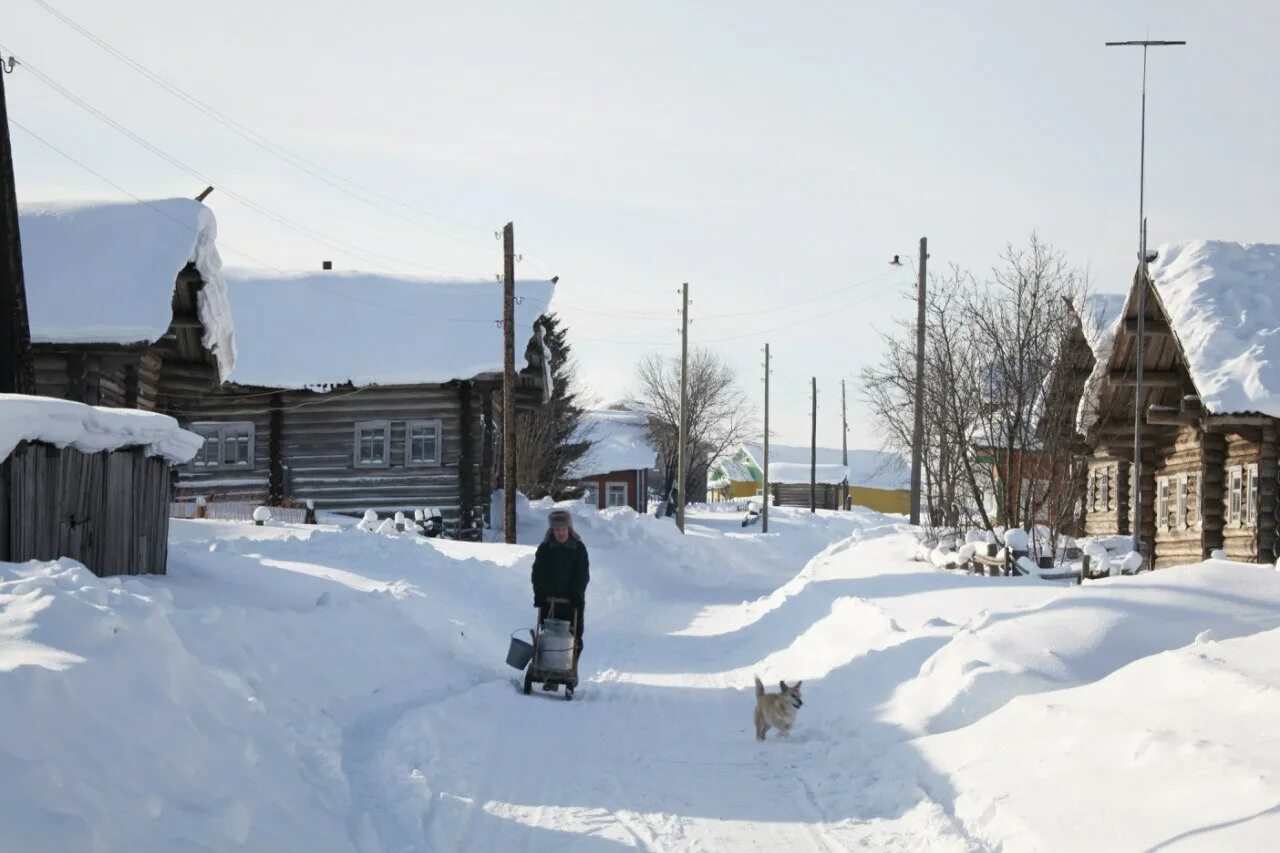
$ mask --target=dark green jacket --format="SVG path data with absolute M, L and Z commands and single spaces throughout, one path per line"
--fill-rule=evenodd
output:
M 572 537 L 563 545 L 554 541 L 545 541 L 538 546 L 532 568 L 532 578 L 535 606 L 542 606 L 548 597 L 567 598 L 578 609 L 585 609 L 585 591 L 589 581 L 589 561 L 586 546 L 580 539 Z

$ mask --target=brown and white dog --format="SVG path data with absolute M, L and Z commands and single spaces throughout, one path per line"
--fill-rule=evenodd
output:
M 800 689 L 802 682 L 798 681 L 790 687 L 785 682 L 779 681 L 781 693 L 767 693 L 759 678 L 755 677 L 756 702 L 754 716 L 757 740 L 763 741 L 769 728 L 776 728 L 780 735 L 786 737 L 796 721 L 798 709 L 803 705 Z

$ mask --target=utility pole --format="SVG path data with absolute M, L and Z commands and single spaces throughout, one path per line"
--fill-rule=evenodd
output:
M 515 376 L 514 327 L 515 281 L 514 227 L 509 221 L 503 228 L 504 256 L 503 317 L 504 355 L 503 392 L 503 473 L 504 495 L 504 543 L 515 544 L 517 540 L 516 493 L 516 482 Z
M 910 520 L 911 525 L 920 525 L 921 507 L 921 473 L 924 436 L 924 372 L 926 328 L 927 237 L 921 237 L 920 242 L 918 271 L 918 301 L 915 397 L 911 471 Z
M 0 393 L 30 393 L 33 389 L 29 324 L 25 294 L 15 179 L 3 78 L 14 69 L 14 59 L 9 56 L 7 68 L 0 64 Z
M 811 513 L 816 513 L 816 430 L 817 398 L 816 377 L 812 377 L 812 384 L 811 450 Z
M 846 491 L 848 487 L 848 459 L 847 436 L 847 407 L 845 385 L 845 380 L 841 379 L 842 429 L 842 463 L 846 470 Z M 843 501 L 839 509 L 844 510 Z
M 681 368 L 680 375 L 680 393 L 678 437 L 677 508 L 677 527 L 683 533 L 685 529 L 686 482 L 687 426 L 688 399 L 687 394 L 688 360 L 688 282 L 682 284 Z
M 1150 46 L 1183 46 L 1185 41 L 1138 40 L 1118 42 L 1107 42 L 1105 46 L 1142 46 L 1143 60 L 1140 131 L 1139 229 L 1138 301 L 1135 348 L 1134 430 L 1133 490 L 1134 498 L 1132 540 L 1132 549 L 1141 555 L 1142 503 L 1142 446 L 1143 406 L 1145 399 L 1143 381 L 1146 298 L 1148 290 L 1145 203 L 1145 118 L 1147 53 Z
M 763 485 L 762 532 L 768 533 L 768 525 L 770 496 L 768 470 L 769 472 L 769 412 L 770 352 L 770 345 L 765 343 L 764 409 L 763 475 L 762 480 Z

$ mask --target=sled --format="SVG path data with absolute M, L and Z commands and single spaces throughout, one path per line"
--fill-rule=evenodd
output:
M 572 700 L 578 681 L 578 651 L 576 639 L 577 625 L 580 614 L 574 608 L 571 620 L 554 619 L 558 605 L 570 605 L 569 599 L 547 598 L 549 618 L 540 621 L 533 633 L 533 655 L 526 669 L 523 684 L 523 694 L 532 694 L 533 684 L 540 683 L 547 692 L 557 691 L 562 684 L 565 688 L 564 697 L 566 701 Z M 564 632 L 567 625 L 567 649 Z

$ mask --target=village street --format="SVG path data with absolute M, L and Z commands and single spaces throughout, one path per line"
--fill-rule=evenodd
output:
M 1270 569 L 1227 563 L 1087 584 L 971 576 L 912 561 L 916 538 L 896 519 L 865 510 L 828 514 L 778 508 L 769 534 L 740 527 L 738 513 L 694 508 L 685 538 L 669 522 L 620 510 L 573 510 L 593 557 L 582 685 L 571 703 L 553 693 L 520 694 L 518 673 L 501 663 L 509 633 L 529 623 L 529 545 L 472 544 L 330 526 L 176 520 L 168 577 L 96 579 L 73 563 L 7 565 L 0 581 L 5 635 L 25 638 L 7 647 L 0 706 L 7 719 L 46 719 L 40 728 L 0 728 L 0 751 L 9 773 L 0 814 L 15 825 L 20 849 L 411 851 L 452 850 L 1010 850 L 1148 848 L 1173 839 L 1189 850 L 1253 847 L 1276 830 L 1270 806 L 1280 795 L 1272 738 L 1243 737 L 1280 711 L 1280 670 L 1269 664 L 1280 647 L 1280 575 Z M 771 687 L 803 679 L 803 704 L 790 739 L 754 740 L 752 674 Z M 1105 818 L 1115 793 L 1165 783 L 1171 767 L 1181 775 L 1159 798 L 1129 799 L 1122 828 Z M 521 541 L 534 542 L 544 505 L 522 508 Z M 60 770 L 73 756 L 79 773 L 70 781 Z M 129 663 L 146 650 L 148 667 Z

